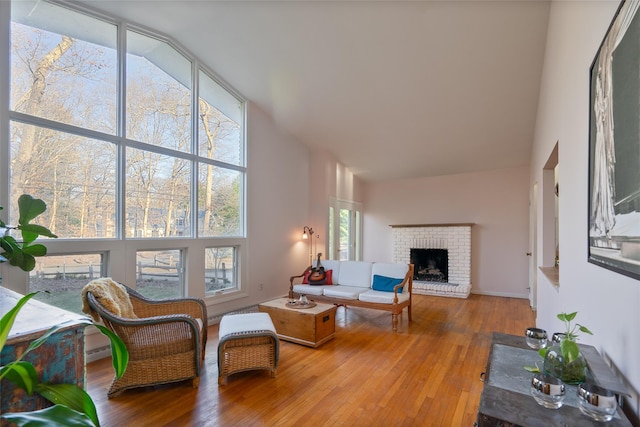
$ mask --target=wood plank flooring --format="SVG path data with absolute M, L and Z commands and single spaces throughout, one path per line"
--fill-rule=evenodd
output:
M 408 426 L 473 426 L 483 384 L 478 378 L 485 366 L 493 331 L 522 335 L 526 327 L 535 325 L 535 313 L 530 309 L 528 300 L 474 295 L 464 299 L 414 295 L 413 322 L 408 322 L 405 310 L 396 333 L 392 333 L 390 313 L 375 310 L 339 307 L 336 316 L 336 338 L 315 349 L 282 341 L 277 377 L 272 379 L 266 371 L 241 373 L 230 377 L 226 386 L 217 386 L 217 324 L 210 327 L 205 365 L 199 388 L 193 389 L 190 381 L 175 384 L 128 391 L 113 399 L 107 399 L 106 392 L 113 375 L 109 358 L 87 364 L 88 393 L 94 398 L 102 426 Z

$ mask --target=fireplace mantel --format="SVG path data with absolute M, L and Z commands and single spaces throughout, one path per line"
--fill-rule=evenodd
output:
M 451 227 L 468 226 L 472 226 L 476 224 L 474 223 L 447 223 L 443 224 L 412 224 L 394 225 L 390 225 L 391 228 L 400 228 L 421 227 Z

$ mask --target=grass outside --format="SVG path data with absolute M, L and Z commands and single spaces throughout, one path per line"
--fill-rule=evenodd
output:
M 36 278 L 32 277 L 30 281 L 30 291 L 42 291 L 34 298 L 40 301 L 78 314 L 85 315 L 82 311 L 81 290 L 91 279 L 86 277 L 49 278 Z M 160 299 L 177 298 L 181 296 L 180 288 L 178 280 L 162 279 L 143 279 L 136 282 L 136 290 L 149 299 Z

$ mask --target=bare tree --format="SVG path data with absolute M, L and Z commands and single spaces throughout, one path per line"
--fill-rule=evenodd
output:
M 55 64 L 73 45 L 73 40 L 63 35 L 61 40 L 52 50 L 47 53 L 37 62 L 32 70 L 32 82 L 28 92 L 24 96 L 26 104 L 24 108 L 25 113 L 30 115 L 39 116 L 43 108 L 42 99 L 46 89 L 47 78 Z M 21 184 L 29 185 L 29 181 L 26 176 L 28 173 L 28 167 L 31 156 L 37 143 L 35 127 L 31 126 L 27 126 L 23 131 L 21 137 L 21 142 L 11 164 L 12 173 L 14 181 Z

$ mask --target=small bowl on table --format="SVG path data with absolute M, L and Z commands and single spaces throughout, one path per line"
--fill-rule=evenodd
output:
M 578 386 L 577 392 L 579 408 L 582 413 L 599 422 L 606 422 L 611 420 L 616 412 L 617 408 L 617 400 L 614 392 L 600 386 L 590 383 L 583 383 Z
M 527 328 L 525 332 L 526 342 L 528 346 L 534 349 L 539 349 L 544 348 L 548 345 L 547 336 L 547 332 L 542 329 L 531 327 Z
M 551 409 L 558 409 L 563 405 L 566 390 L 565 385 L 561 380 L 555 377 L 541 373 L 537 373 L 532 377 L 531 386 L 531 393 L 537 403 L 546 408 Z
M 551 340 L 553 344 L 557 344 L 559 345 L 562 341 L 563 340 L 567 338 L 567 334 L 566 333 L 556 332 L 552 335 L 552 340 Z

